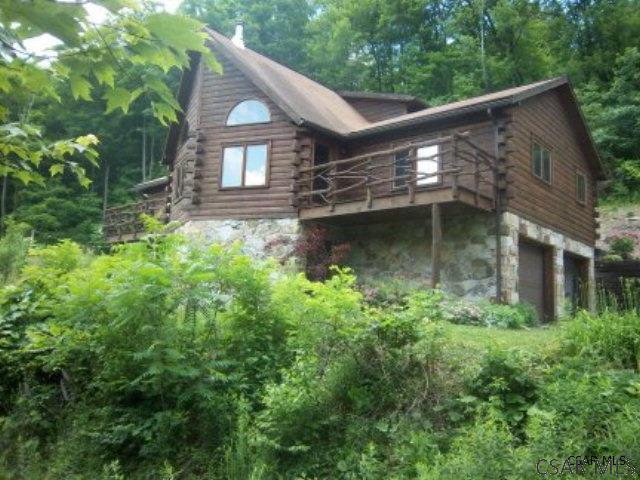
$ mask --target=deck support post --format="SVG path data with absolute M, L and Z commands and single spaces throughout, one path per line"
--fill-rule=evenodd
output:
M 432 288 L 436 288 L 440 281 L 441 255 L 442 232 L 440 206 L 438 203 L 433 203 L 431 212 L 432 234 L 431 277 Z

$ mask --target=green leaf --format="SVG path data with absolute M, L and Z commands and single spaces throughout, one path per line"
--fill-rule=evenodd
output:
M 57 175 L 62 174 L 64 171 L 64 164 L 58 163 L 51 165 L 49 169 L 50 175 L 53 177 Z
M 115 70 L 111 64 L 105 63 L 100 63 L 93 69 L 93 73 L 95 77 L 99 84 L 108 86 L 114 88 Z
M 207 51 L 202 53 L 202 58 L 207 68 L 214 73 L 222 75 L 223 71 L 223 67 L 222 66 L 215 57 L 211 51 L 207 49 Z
M 81 99 L 89 101 L 91 100 L 91 84 L 86 78 L 81 75 L 73 74 L 73 71 L 69 78 L 70 87 L 74 99 Z
M 103 98 L 107 100 L 106 113 L 109 113 L 118 108 L 119 108 L 126 114 L 128 111 L 128 109 L 133 100 L 132 92 L 120 87 L 116 87 L 116 88 L 108 90 L 105 94 Z
M 84 188 L 86 189 L 87 188 L 91 185 L 92 181 L 89 178 L 85 177 L 79 177 L 78 180 L 79 184 Z
M 201 51 L 203 47 L 203 37 L 201 34 L 202 24 L 196 20 L 187 17 L 182 15 L 175 15 L 164 12 L 159 12 L 148 16 L 146 25 L 152 35 L 162 43 L 178 51 Z
M 152 109 L 155 117 L 159 120 L 161 124 L 166 126 L 169 123 L 177 121 L 177 117 L 174 108 L 166 103 L 160 102 L 152 102 Z

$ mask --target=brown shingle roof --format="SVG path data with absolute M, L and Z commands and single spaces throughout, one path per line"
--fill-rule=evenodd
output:
M 361 136 L 373 133 L 442 119 L 448 117 L 460 115 L 490 108 L 497 108 L 510 105 L 568 83 L 566 77 L 558 77 L 529 84 L 471 98 L 426 109 L 373 123 L 356 131 L 351 132 L 351 136 Z
M 336 92 L 248 48 L 241 48 L 232 43 L 227 37 L 211 29 L 206 28 L 214 46 L 244 73 L 299 125 L 309 125 L 343 137 L 358 137 L 381 131 L 394 129 L 487 108 L 492 108 L 509 105 L 567 83 L 567 79 L 563 77 L 555 78 L 426 109 L 373 123 L 369 122 L 342 97 L 379 98 L 392 98 L 396 100 L 413 101 L 415 97 L 397 94 L 379 94 L 363 92 Z
M 228 38 L 213 30 L 206 28 L 207 32 L 213 41 L 214 46 L 244 73 L 299 125 L 306 124 L 340 135 L 346 135 L 352 131 L 362 129 L 369 125 L 368 121 L 346 101 L 335 92 L 312 80 L 270 59 L 247 48 L 240 48 L 232 43 Z

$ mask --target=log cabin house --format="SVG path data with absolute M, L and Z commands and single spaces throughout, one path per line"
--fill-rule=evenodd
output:
M 490 298 L 509 303 L 524 301 L 533 304 L 542 318 L 549 319 L 562 314 L 567 299 L 592 308 L 594 299 L 594 247 L 596 239 L 596 183 L 604 178 L 604 170 L 567 78 L 556 78 L 434 107 L 408 95 L 355 92 L 336 92 L 243 46 L 240 27 L 232 40 L 207 29 L 213 51 L 223 67 L 223 74 L 212 74 L 195 55 L 182 79 L 178 95 L 184 114 L 170 129 L 164 155 L 172 175 L 136 187 L 146 197 L 137 205 L 113 208 L 107 215 L 106 235 L 110 241 L 129 240 L 139 233 L 138 212 L 166 212 L 166 220 L 179 221 L 179 230 L 211 242 L 243 241 L 245 250 L 253 255 L 282 255 L 310 225 L 319 224 L 352 246 L 346 262 L 364 282 L 397 278 L 420 285 L 437 285 L 460 296 Z

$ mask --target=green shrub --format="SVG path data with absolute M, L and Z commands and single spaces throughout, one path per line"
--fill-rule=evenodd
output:
M 537 315 L 534 309 L 530 305 L 522 303 L 511 305 L 496 304 L 486 301 L 476 302 L 459 299 L 454 299 L 448 298 L 444 301 L 442 318 L 452 323 L 466 325 L 474 325 L 501 328 L 521 328 L 527 326 L 533 326 L 537 321 Z
M 564 362 L 550 371 L 541 387 L 537 403 L 530 409 L 526 431 L 527 437 L 526 453 L 532 461 L 541 458 L 565 458 L 571 455 L 601 456 L 616 455 L 627 455 L 634 460 L 638 456 L 637 437 L 640 427 L 636 420 L 640 414 L 639 376 L 626 372 L 606 372 L 594 371 L 593 367 L 581 361 L 577 362 Z
M 609 254 L 613 255 L 617 255 L 623 259 L 627 259 L 631 258 L 635 249 L 636 245 L 634 237 L 621 235 L 615 237 L 610 240 L 610 247 Z
M 472 425 L 461 430 L 454 440 L 450 450 L 446 453 L 438 455 L 433 463 L 420 462 L 418 466 L 419 474 L 416 478 L 423 480 L 486 480 L 522 478 L 516 459 L 513 437 L 504 421 L 489 412 L 481 417 Z
M 4 235 L 0 240 L 0 282 L 6 283 L 14 279 L 18 272 L 25 262 L 28 249 L 30 245 L 30 239 L 26 238 L 29 227 L 25 224 L 10 222 L 6 223 L 6 231 Z
M 598 359 L 604 362 L 612 363 L 613 367 L 640 370 L 640 313 L 636 311 L 616 311 L 606 310 L 600 314 L 596 315 L 585 311 L 579 312 L 575 318 L 566 324 L 563 339 L 564 350 L 566 354 L 580 356 L 587 359 Z
M 465 329 L 443 325 L 443 321 L 516 328 L 533 322 L 530 307 L 459 302 L 437 290 L 414 291 L 399 303 L 366 303 L 350 269 L 335 269 L 324 283 L 275 270 L 274 264 L 257 262 L 230 249 L 188 243 L 182 236 L 157 233 L 140 242 L 118 247 L 110 254 L 92 255 L 71 242 L 32 250 L 14 284 L 0 289 L 0 478 L 215 479 L 320 478 L 345 479 L 536 478 L 535 463 L 540 456 L 582 453 L 639 455 L 640 376 L 628 368 L 637 368 L 638 318 L 636 313 L 583 314 L 565 326 L 563 350 L 543 357 L 497 348 L 470 356 L 466 345 L 446 336 Z
M 514 434 L 521 434 L 526 419 L 527 411 L 536 400 L 538 395 L 538 385 L 532 374 L 532 361 L 516 350 L 507 351 L 503 350 L 492 350 L 486 354 L 477 373 L 467 384 L 468 395 L 462 399 L 466 404 L 482 408 L 489 404 L 497 416 L 511 428 Z

